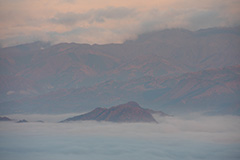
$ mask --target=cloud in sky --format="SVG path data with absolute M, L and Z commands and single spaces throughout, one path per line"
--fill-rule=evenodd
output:
M 63 42 L 96 43 L 103 43 L 122 42 L 127 39 L 133 38 L 142 33 L 166 28 L 181 27 L 194 30 L 210 27 L 221 26 L 231 26 L 240 24 L 240 9 L 240 2 L 237 0 L 231 0 L 227 1 L 221 0 L 204 0 L 200 1 L 194 0 L 171 0 L 167 1 L 163 0 L 154 0 L 150 1 L 138 0 L 131 0 L 115 1 L 107 0 L 103 1 L 95 0 L 84 1 L 80 0 L 54 0 L 50 1 L 46 0 L 39 1 L 35 0 L 10 0 L 8 1 L 0 0 L 0 43 L 5 46 L 34 41 L 38 40 L 49 41 L 54 43 Z M 75 33 L 77 29 L 83 32 Z

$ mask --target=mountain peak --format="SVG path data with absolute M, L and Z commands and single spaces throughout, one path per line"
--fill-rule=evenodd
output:
M 140 106 L 137 102 L 133 101 L 130 101 L 126 103 L 126 105 L 133 106 L 135 106 L 140 107 Z
M 90 112 L 78 116 L 72 117 L 62 121 L 61 122 L 79 121 L 90 120 L 102 121 L 119 122 L 153 122 L 157 123 L 157 121 L 153 118 L 152 113 L 150 113 L 148 109 L 141 108 L 139 104 L 137 102 L 131 101 L 125 104 L 121 104 L 117 106 L 114 106 L 110 108 L 97 108 Z

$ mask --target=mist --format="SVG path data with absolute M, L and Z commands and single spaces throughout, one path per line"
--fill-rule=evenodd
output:
M 70 115 L 45 115 L 41 118 L 46 118 L 44 123 L 33 122 L 41 117 L 37 115 L 12 115 L 8 117 L 21 117 L 33 121 L 28 123 L 0 122 L 0 151 L 1 159 L 5 160 L 24 159 L 34 159 L 38 160 L 49 159 L 57 160 L 66 159 L 73 160 L 77 159 L 92 160 L 129 159 L 133 160 L 156 159 L 172 160 L 181 159 L 207 159 L 212 160 L 231 159 L 236 160 L 240 158 L 239 148 L 240 148 L 240 116 L 210 116 L 192 115 L 185 117 L 161 117 L 153 116 L 159 123 L 113 123 L 107 122 L 85 121 L 69 123 L 57 123 L 60 119 Z

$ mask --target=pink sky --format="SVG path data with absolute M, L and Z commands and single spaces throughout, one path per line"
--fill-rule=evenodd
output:
M 119 1 L 107 0 L 49 0 L 0 0 L 0 45 L 6 46 L 36 41 L 49 41 L 53 43 L 66 42 L 89 43 L 91 44 L 96 43 L 102 44 L 107 43 L 120 43 L 128 39 L 134 38 L 141 33 L 168 28 L 184 28 L 194 30 L 211 27 L 224 27 L 240 25 L 240 1 L 238 0 L 186 0 L 153 0 L 149 1 L 143 0 L 123 0 Z

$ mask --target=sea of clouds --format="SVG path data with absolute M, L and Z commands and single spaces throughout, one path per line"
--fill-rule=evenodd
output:
M 27 119 L 30 123 L 0 122 L 0 159 L 5 160 L 23 160 L 27 159 L 42 160 L 118 160 L 126 159 L 127 160 L 183 160 L 236 160 L 240 159 L 240 116 L 203 116 L 195 114 L 184 117 L 162 117 L 154 116 L 158 123 L 117 123 L 103 122 L 87 121 L 68 123 L 57 123 L 66 118 L 76 115 L 77 114 L 66 114 L 64 115 L 8 115 L 13 119 Z M 43 119 L 44 123 L 36 122 Z

